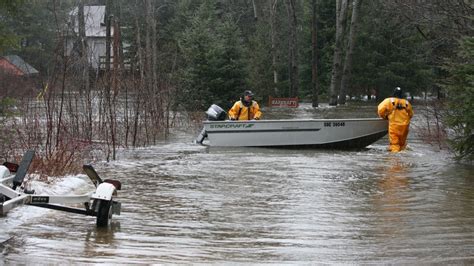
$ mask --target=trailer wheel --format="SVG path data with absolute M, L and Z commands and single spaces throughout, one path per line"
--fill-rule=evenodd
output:
M 112 200 L 108 201 L 106 200 L 97 200 L 98 207 L 96 223 L 97 227 L 107 227 L 111 218 L 112 218 L 112 210 L 111 206 L 112 204 Z

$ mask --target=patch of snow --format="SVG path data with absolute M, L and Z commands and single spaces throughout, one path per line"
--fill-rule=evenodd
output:
M 35 190 L 35 194 L 59 195 L 76 194 L 75 191 L 78 191 L 82 187 L 89 187 L 93 190 L 93 186 L 91 182 L 87 180 L 85 175 L 79 175 L 75 176 L 66 176 L 57 180 L 58 181 L 51 184 L 35 180 L 30 181 L 27 187 Z M 52 210 L 26 205 L 27 206 L 21 206 L 14 209 L 7 213 L 4 217 L 0 217 L 0 228 L 2 228 L 2 232 L 0 234 L 0 244 L 10 238 L 9 233 L 24 223 L 38 218 L 46 214 Z

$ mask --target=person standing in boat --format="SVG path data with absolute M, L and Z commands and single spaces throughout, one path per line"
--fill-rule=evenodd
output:
M 260 108 L 257 102 L 252 99 L 254 95 L 250 90 L 246 90 L 243 95 L 240 101 L 235 102 L 233 106 L 228 113 L 230 120 L 259 120 L 262 115 Z
M 384 119 L 388 119 L 389 123 L 389 150 L 392 152 L 398 152 L 405 149 L 407 144 L 407 138 L 409 129 L 410 121 L 414 114 L 411 104 L 405 99 L 403 99 L 403 93 L 400 87 L 396 87 L 394 91 L 393 96 L 385 99 L 378 106 L 378 116 Z

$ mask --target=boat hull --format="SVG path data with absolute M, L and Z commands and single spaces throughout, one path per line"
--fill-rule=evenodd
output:
M 204 130 L 211 146 L 276 147 L 300 147 L 323 148 L 354 149 L 366 147 L 381 138 L 387 134 L 387 121 L 382 119 L 374 118 L 367 119 L 318 119 L 296 120 L 271 120 L 249 121 L 204 121 Z

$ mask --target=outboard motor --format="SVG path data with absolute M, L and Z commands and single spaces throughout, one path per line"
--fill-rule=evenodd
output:
M 212 104 L 206 112 L 207 116 L 208 116 L 208 120 L 213 121 L 224 121 L 226 118 L 226 113 L 222 108 L 215 104 Z
M 208 121 L 223 121 L 225 120 L 227 115 L 225 111 L 222 108 L 215 104 L 212 104 L 206 112 Z M 202 143 L 207 136 L 207 134 L 204 128 L 202 130 L 194 142 L 198 143 L 202 144 Z
M 207 136 L 206 130 L 203 128 L 197 138 L 195 139 L 195 143 L 197 143 L 202 144 L 204 140 Z

